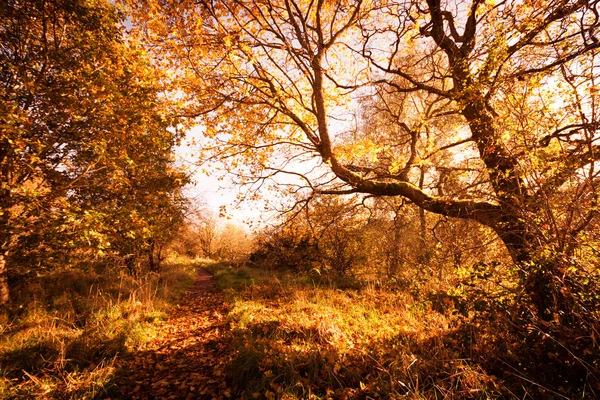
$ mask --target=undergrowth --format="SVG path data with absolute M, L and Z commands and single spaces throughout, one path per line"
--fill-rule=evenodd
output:
M 343 290 L 338 287 L 336 281 L 278 271 L 271 271 L 215 264 L 210 268 L 227 297 L 230 307 L 229 319 L 234 338 L 233 343 L 234 359 L 229 365 L 228 376 L 237 398 L 298 399 L 435 398 L 454 399 L 499 397 L 508 393 L 498 378 L 485 372 L 472 358 L 465 356 L 471 339 L 462 326 L 462 318 L 450 305 L 443 311 L 434 310 L 430 301 L 419 301 L 406 291 L 386 289 L 367 284 L 348 287 L 348 282 L 342 282 Z
M 228 378 L 237 398 L 284 399 L 531 399 L 577 399 L 596 398 L 598 391 L 596 362 L 585 361 L 569 354 L 568 342 L 561 341 L 558 335 L 536 334 L 534 323 L 518 324 L 521 313 L 511 318 L 510 308 L 520 304 L 498 295 L 473 301 L 473 296 L 458 295 L 436 281 L 422 282 L 418 287 L 364 283 L 279 270 L 269 271 L 241 266 L 234 267 L 215 263 L 211 269 L 229 302 L 229 320 L 233 336 L 231 351 L 234 355 L 228 371 Z M 596 347 L 588 346 L 592 357 Z
M 11 308 L 7 310 L 0 327 L 0 398 L 73 398 L 80 399 L 101 397 L 110 390 L 117 367 L 119 355 L 143 348 L 146 343 L 157 335 L 157 328 L 165 319 L 169 305 L 191 287 L 196 275 L 195 267 L 187 260 L 173 260 L 162 267 L 160 274 L 153 273 L 137 278 L 110 270 L 96 271 L 92 269 L 84 272 L 80 270 L 56 271 L 30 280 L 14 290 Z

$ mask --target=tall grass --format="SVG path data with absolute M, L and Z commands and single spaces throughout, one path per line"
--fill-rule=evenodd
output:
M 343 290 L 332 280 L 324 282 L 317 277 L 301 276 L 280 271 L 268 272 L 250 268 L 213 265 L 212 270 L 230 305 L 229 317 L 233 335 L 233 361 L 229 364 L 228 376 L 237 398 L 295 399 L 300 398 L 326 399 L 331 398 L 437 398 L 452 399 L 496 397 L 506 393 L 497 378 L 487 373 L 465 354 L 465 343 L 469 341 L 462 329 L 458 329 L 461 317 L 449 302 L 447 310 L 435 311 L 430 301 L 417 299 L 405 291 L 387 289 L 368 284 L 348 286 L 348 282 L 342 282 Z
M 30 280 L 15 288 L 11 307 L 4 316 L 0 329 L 0 398 L 74 398 L 81 399 L 98 397 L 110 389 L 120 354 L 142 348 L 148 341 L 157 336 L 157 327 L 165 320 L 170 303 L 191 287 L 196 274 L 194 266 L 184 260 L 171 260 L 159 274 L 149 274 L 137 279 L 114 270 L 90 271 L 73 270 L 53 272 Z

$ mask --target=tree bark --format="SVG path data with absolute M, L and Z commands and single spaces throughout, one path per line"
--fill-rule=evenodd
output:
M 155 240 L 151 238 L 148 251 L 149 271 L 152 272 L 157 272 L 158 267 L 155 262 L 154 254 Z
M 7 263 L 8 247 L 11 242 L 11 238 L 9 226 L 10 219 L 11 197 L 11 193 L 9 187 L 3 185 L 9 185 L 10 180 L 9 151 L 10 147 L 7 139 L 0 140 L 0 185 L 5 186 L 0 188 L 0 306 L 5 305 L 9 300 L 9 289 L 7 275 Z
M 7 304 L 9 300 L 9 289 L 8 282 L 6 274 L 6 258 L 4 254 L 0 254 L 0 306 Z
M 418 209 L 419 215 L 419 239 L 421 247 L 420 252 L 418 259 L 423 264 L 428 264 L 431 258 L 431 254 L 427 239 L 427 227 L 425 211 L 423 208 L 419 207 Z M 420 167 L 419 190 L 423 190 L 424 186 L 425 174 L 425 167 Z

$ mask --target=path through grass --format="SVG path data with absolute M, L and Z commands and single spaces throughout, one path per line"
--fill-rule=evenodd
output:
M 227 311 L 222 294 L 214 285 L 212 278 L 206 271 L 198 269 L 198 278 L 190 291 L 183 297 L 159 331 L 158 337 L 150 342 L 143 351 L 131 353 L 121 363 L 121 368 L 117 375 L 118 397 L 137 399 L 157 398 L 174 399 L 220 399 L 230 397 L 231 392 L 225 379 L 225 370 L 229 360 L 226 351 L 229 347 L 230 336 L 227 321 L 225 317 Z

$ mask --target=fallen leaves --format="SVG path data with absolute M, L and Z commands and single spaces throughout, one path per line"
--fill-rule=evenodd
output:
M 121 364 L 121 375 L 117 381 L 122 395 L 133 399 L 227 399 L 232 397 L 232 393 L 225 380 L 225 367 L 230 359 L 227 351 L 230 338 L 228 326 L 223 317 L 227 312 L 222 295 L 216 288 L 206 271 L 199 270 L 199 278 L 194 287 L 174 310 L 168 321 L 161 326 L 158 338 L 151 342 L 146 349 L 129 355 Z

